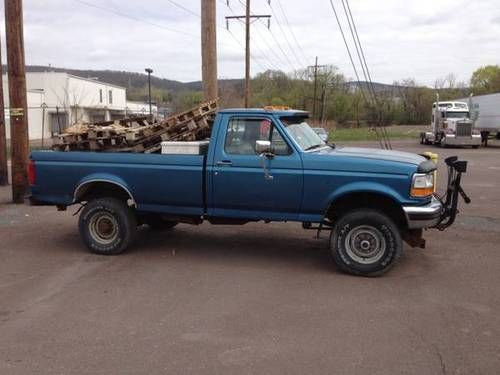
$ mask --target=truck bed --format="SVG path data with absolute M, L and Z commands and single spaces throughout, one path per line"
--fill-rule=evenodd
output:
M 61 205 L 68 205 L 74 202 L 74 195 L 80 185 L 91 181 L 110 180 L 132 192 L 138 211 L 160 212 L 167 211 L 175 214 L 198 215 L 203 214 L 205 205 L 204 192 L 204 173 L 205 155 L 179 155 L 73 152 L 39 151 L 32 153 L 32 159 L 36 161 L 36 170 L 37 178 L 36 185 L 32 187 L 32 191 L 41 203 Z

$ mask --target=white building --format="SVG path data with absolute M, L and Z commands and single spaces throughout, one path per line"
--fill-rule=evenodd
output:
M 55 72 L 42 72 L 38 73 L 26 73 L 27 88 L 29 136 L 31 140 L 42 138 L 42 128 L 44 139 L 50 138 L 56 134 L 63 132 L 66 127 L 81 122 L 94 122 L 107 121 L 122 118 L 126 116 L 143 115 L 149 114 L 149 103 L 127 102 L 126 97 L 126 88 L 102 82 L 95 79 L 84 78 L 65 73 Z M 4 88 L 5 106 L 9 108 L 7 75 L 4 75 Z M 9 118 L 7 109 L 6 114 L 7 124 Z M 156 105 L 152 111 L 156 114 Z M 7 137 L 11 134 L 8 130 Z

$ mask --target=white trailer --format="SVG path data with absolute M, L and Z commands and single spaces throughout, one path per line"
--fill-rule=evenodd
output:
M 439 102 L 439 98 L 433 105 L 431 119 L 431 126 L 430 131 L 422 132 L 420 136 L 420 142 L 423 144 L 436 144 L 442 147 L 453 146 L 471 146 L 477 149 L 481 143 L 481 136 L 479 132 L 473 128 L 473 122 L 470 118 L 469 108 L 467 102 L 453 101 Z
M 462 100 L 467 101 L 470 108 L 471 116 L 474 122 L 474 129 L 480 132 L 482 140 L 486 147 L 489 136 L 494 136 L 498 139 L 500 139 L 500 93 L 495 93 L 486 95 L 470 96 L 471 97 L 458 100 Z

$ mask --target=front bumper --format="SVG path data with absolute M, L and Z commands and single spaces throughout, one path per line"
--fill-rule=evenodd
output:
M 481 135 L 464 136 L 446 135 L 441 141 L 443 145 L 447 145 L 454 146 L 452 145 L 461 146 L 477 146 L 481 145 Z
M 471 200 L 462 189 L 461 184 L 461 180 L 462 174 L 466 172 L 467 166 L 467 161 L 459 161 L 456 156 L 448 158 L 444 160 L 448 168 L 448 178 L 446 194 L 442 199 L 434 195 L 428 204 L 421 206 L 404 206 L 403 210 L 406 216 L 409 229 L 436 228 L 442 231 L 454 223 L 458 210 L 458 199 L 460 195 L 467 205 Z
M 435 227 L 441 220 L 442 215 L 444 211 L 443 204 L 439 200 L 434 197 L 433 196 L 431 202 L 426 205 L 422 206 L 404 206 L 403 208 L 407 221 L 409 229 L 415 229 L 428 228 Z

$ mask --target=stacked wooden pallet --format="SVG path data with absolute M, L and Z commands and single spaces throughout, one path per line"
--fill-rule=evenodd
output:
M 205 139 L 210 136 L 211 126 L 217 107 L 217 101 L 213 100 L 202 104 L 188 111 L 171 116 L 159 122 L 151 122 L 146 118 L 126 119 L 101 123 L 76 125 L 67 129 L 65 133 L 59 136 L 56 140 L 53 149 L 60 151 L 92 151 L 115 152 L 133 152 L 152 153 L 161 151 L 161 141 L 189 141 Z

